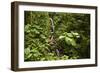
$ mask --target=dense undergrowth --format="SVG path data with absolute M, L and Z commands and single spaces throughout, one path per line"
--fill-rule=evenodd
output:
M 90 16 L 89 14 L 71 13 L 67 13 L 49 12 L 41 12 L 25 11 L 24 16 L 25 14 L 25 19 L 24 32 L 25 36 L 24 37 L 24 49 L 25 47 L 24 54 L 24 60 L 27 61 L 41 61 L 56 60 L 60 60 L 75 59 L 79 59 L 90 58 Z M 50 17 L 53 21 L 53 22 L 50 21 Z M 51 25 L 52 24 L 54 25 Z

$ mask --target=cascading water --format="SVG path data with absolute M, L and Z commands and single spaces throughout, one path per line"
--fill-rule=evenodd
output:
M 52 18 L 50 18 L 51 24 L 51 32 L 53 35 L 54 31 L 54 23 Z
M 50 39 L 52 44 L 52 48 L 54 45 L 58 45 L 57 44 L 54 38 L 54 34 L 55 28 L 54 23 L 52 18 L 50 18 L 51 24 L 50 29 L 51 27 L 51 38 Z M 58 49 L 55 49 L 57 56 L 59 56 L 59 54 L 60 54 Z

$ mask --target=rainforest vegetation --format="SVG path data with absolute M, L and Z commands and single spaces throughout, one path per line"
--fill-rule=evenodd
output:
M 24 14 L 24 61 L 43 61 L 60 60 L 77 59 L 83 59 L 90 58 L 90 14 L 74 13 L 55 12 L 49 12 L 31 11 L 25 11 Z

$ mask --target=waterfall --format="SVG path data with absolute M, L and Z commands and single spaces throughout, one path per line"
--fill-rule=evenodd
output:
M 54 34 L 55 28 L 54 30 L 55 26 L 54 28 L 54 23 L 52 18 L 50 18 L 51 24 L 50 28 L 51 26 L 51 36 L 50 40 L 51 38 L 51 43 L 53 43 L 53 44 L 52 48 L 54 45 L 58 45 L 57 44 L 54 38 Z M 56 48 L 55 47 L 55 51 L 58 57 L 59 55 L 60 57 L 60 53 L 58 49 Z
M 52 18 L 50 18 L 51 24 L 51 33 L 54 33 L 54 23 Z

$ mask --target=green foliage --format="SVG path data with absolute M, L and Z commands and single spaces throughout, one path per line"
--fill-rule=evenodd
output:
M 67 45 L 70 45 L 76 47 L 77 45 L 75 38 L 76 39 L 80 37 L 78 33 L 74 33 L 74 32 L 69 33 L 65 32 L 62 37 L 62 34 L 60 37 L 59 35 L 59 40 L 65 41 Z
M 47 12 L 41 12 L 25 11 L 25 18 L 24 35 L 25 33 L 24 40 L 24 48 L 25 46 L 24 55 L 24 60 L 27 61 L 40 61 L 57 60 L 62 60 L 73 59 L 90 58 L 90 16 L 89 14 L 71 13 Z M 51 25 L 50 18 L 52 18 L 54 25 L 54 31 L 55 32 L 51 33 Z

